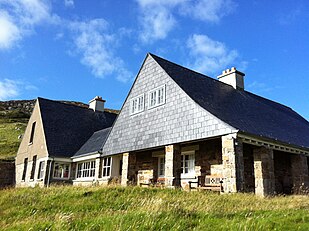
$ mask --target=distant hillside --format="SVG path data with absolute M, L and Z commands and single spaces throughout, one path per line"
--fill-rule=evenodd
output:
M 35 105 L 36 100 L 20 100 L 0 101 L 0 159 L 9 159 L 13 160 L 16 155 L 20 143 L 29 119 Z M 76 105 L 82 107 L 88 108 L 88 105 L 81 102 L 69 101 L 59 101 L 64 103 Z M 105 109 L 105 111 L 118 114 L 120 112 L 117 110 L 109 109 Z

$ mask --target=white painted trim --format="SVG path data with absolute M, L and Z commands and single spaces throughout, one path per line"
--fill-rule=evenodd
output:
M 303 149 L 295 148 L 290 146 L 277 143 L 260 139 L 254 138 L 246 135 L 240 134 L 238 134 L 238 136 L 242 141 L 242 142 L 250 144 L 257 146 L 262 146 L 276 150 L 286 152 L 297 154 L 304 154 L 308 156 L 309 156 L 309 151 L 301 150 Z
M 166 102 L 166 85 L 164 84 L 160 86 L 153 89 L 148 92 L 148 109 L 151 109 L 165 104 Z M 159 104 L 157 103 L 158 99 L 158 90 L 160 89 L 163 88 L 163 102 Z M 150 97 L 151 93 L 155 92 L 156 91 L 157 91 L 156 96 L 156 104 L 152 106 L 150 106 L 151 99 Z
M 101 169 L 102 173 L 101 171 L 102 178 L 110 178 L 112 174 L 113 163 L 113 159 L 112 156 L 107 156 L 109 157 L 103 157 L 102 162 L 102 171 Z M 104 168 L 105 167 L 110 167 L 110 169 L 109 176 L 103 176 Z M 110 165 L 108 166 L 104 166 L 104 159 L 107 159 L 105 158 L 110 158 Z
M 130 115 L 134 115 L 142 112 L 145 110 L 145 95 L 144 93 L 139 95 L 135 97 L 134 96 L 131 100 L 130 98 L 129 105 L 129 113 Z M 137 98 L 137 109 L 134 113 L 132 110 L 132 105 L 134 100 L 136 100 Z M 142 105 L 143 105 L 141 110 L 138 110 L 139 100 L 142 96 L 143 100 Z
M 67 162 L 55 161 L 54 160 L 53 166 L 52 179 L 61 180 L 66 180 L 70 179 L 71 173 L 71 164 Z M 69 165 L 69 172 L 68 177 L 54 177 L 55 169 L 55 163 Z
M 70 157 L 66 158 L 62 157 L 48 157 L 48 160 L 56 161 L 61 162 L 72 163 L 72 159 L 71 161 Z
M 99 158 L 101 154 L 99 153 L 94 154 L 85 156 L 77 157 L 74 158 L 73 156 L 72 161 L 74 162 L 79 162 L 87 160 L 96 159 L 94 158 Z

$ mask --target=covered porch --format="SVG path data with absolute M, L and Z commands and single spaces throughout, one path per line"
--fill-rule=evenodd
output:
M 263 196 L 276 194 L 299 193 L 304 192 L 308 186 L 308 157 L 303 153 L 296 153 L 291 149 L 288 150 L 278 146 L 279 150 L 274 146 L 264 143 L 254 143 L 243 137 L 238 137 L 235 133 L 230 135 L 192 142 L 175 144 L 153 149 L 130 152 L 122 154 L 122 160 L 121 183 L 123 186 L 130 185 L 135 185 L 146 186 L 151 185 L 170 188 L 178 188 L 189 189 L 189 182 L 198 182 L 199 179 L 208 179 L 206 178 L 222 179 L 222 190 L 224 193 L 245 192 L 251 192 Z

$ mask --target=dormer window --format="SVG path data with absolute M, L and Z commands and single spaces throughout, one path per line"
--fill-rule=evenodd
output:
M 149 92 L 148 96 L 149 102 L 148 100 L 149 106 L 148 108 L 151 108 L 162 105 L 165 103 L 165 85 L 163 85 Z
M 130 104 L 130 113 L 131 115 L 136 114 L 140 112 L 144 111 L 144 94 L 140 95 L 131 99 Z

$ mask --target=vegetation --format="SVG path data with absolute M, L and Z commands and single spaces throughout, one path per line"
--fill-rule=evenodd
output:
M 11 111 L 1 111 L 0 116 L 0 159 L 4 159 L 13 160 L 16 155 L 21 139 L 20 135 L 24 134 L 25 129 L 28 121 L 29 115 L 21 111 L 17 110 L 13 110 Z
M 210 193 L 150 188 L 130 187 L 125 188 L 119 187 L 87 187 L 56 186 L 48 188 L 29 188 L 5 189 L 0 192 L 0 228 L 7 230 L 193 230 L 304 230 L 309 230 L 309 196 L 293 196 L 268 198 L 264 199 L 251 194 L 242 194 L 220 195 Z

